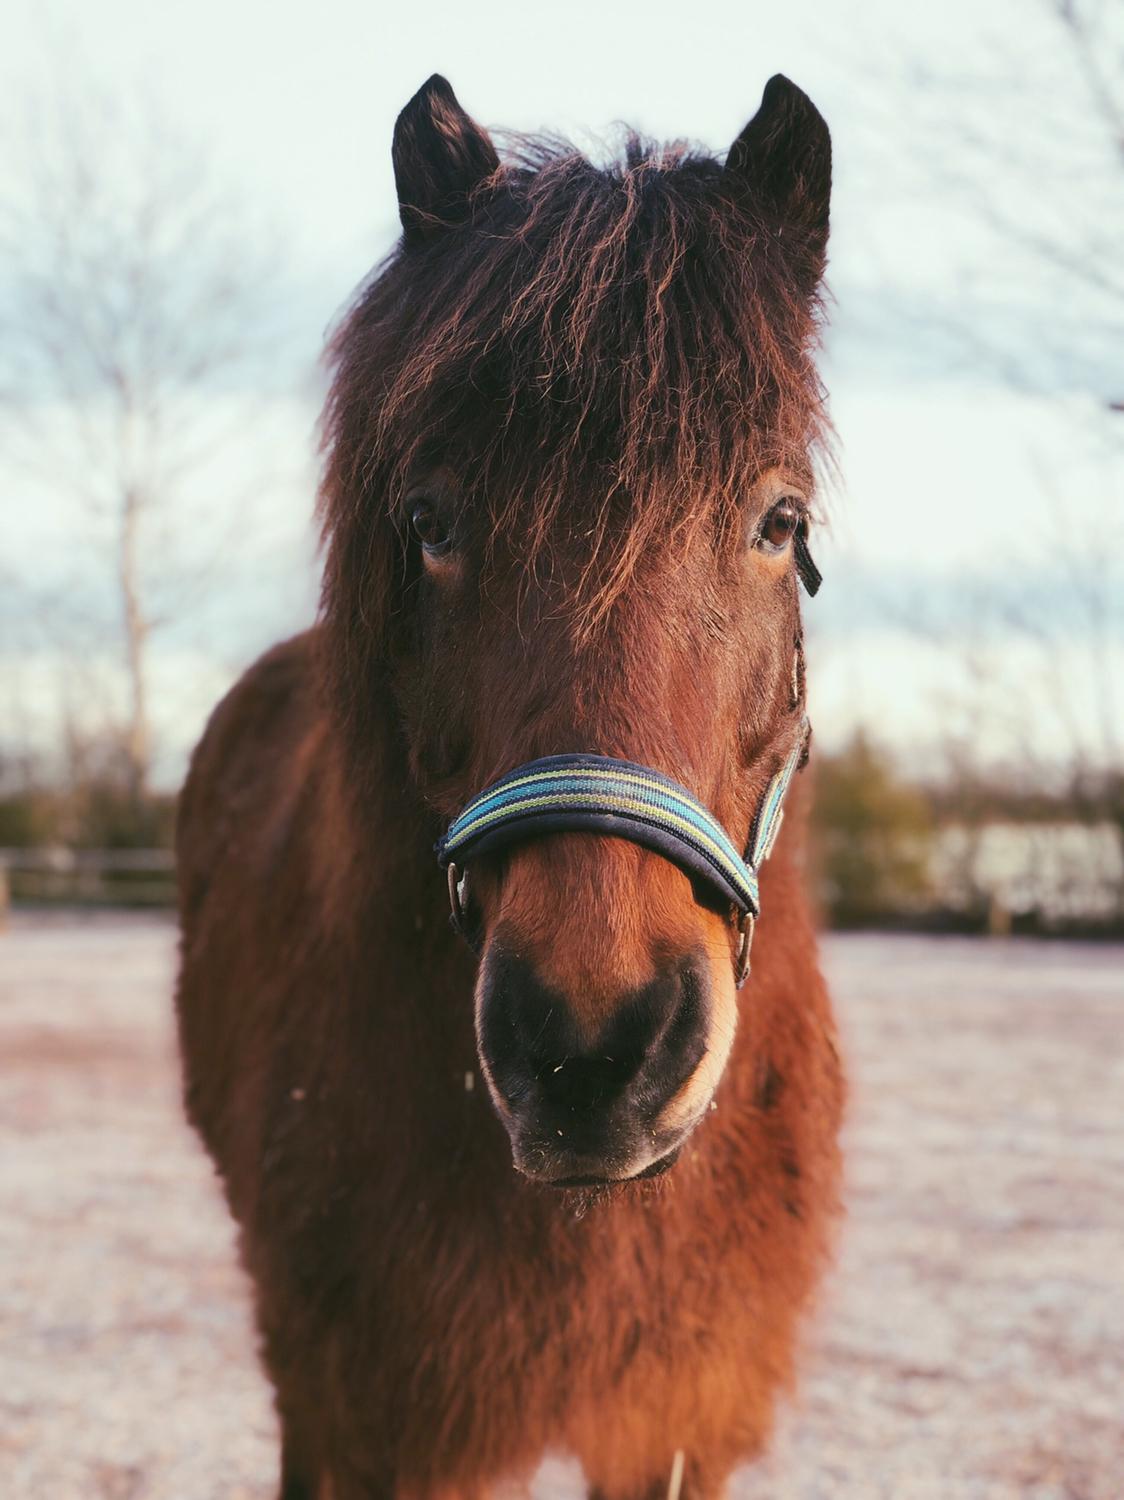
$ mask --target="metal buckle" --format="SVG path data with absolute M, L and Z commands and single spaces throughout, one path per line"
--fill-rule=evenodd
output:
M 447 880 L 452 924 L 457 933 L 467 940 L 468 937 L 463 897 L 463 884 L 465 877 L 461 875 L 456 864 L 451 861 L 447 868 Z
M 756 919 L 752 913 L 747 911 L 741 917 L 738 923 L 739 942 L 734 965 L 734 974 L 735 988 L 740 991 L 749 975 L 751 967 L 750 958 Z
M 447 868 L 447 878 L 451 925 L 456 933 L 461 937 L 472 951 L 478 955 L 481 951 L 482 935 L 470 918 L 468 907 L 467 880 L 467 871 L 459 869 L 455 863 L 450 862 Z

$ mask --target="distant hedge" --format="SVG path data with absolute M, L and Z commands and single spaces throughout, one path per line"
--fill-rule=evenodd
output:
M 167 794 L 148 795 L 138 800 L 112 781 L 93 781 L 69 789 L 53 790 L 40 789 L 0 795 L 0 848 L 28 848 L 61 845 L 73 848 L 129 849 L 138 848 L 171 848 L 173 841 L 176 798 Z
M 812 869 L 823 914 L 835 926 L 869 925 L 924 910 L 930 898 L 929 855 L 935 825 L 927 797 L 898 778 L 889 759 L 876 750 L 865 736 L 859 733 L 840 755 L 816 757 L 812 831 Z

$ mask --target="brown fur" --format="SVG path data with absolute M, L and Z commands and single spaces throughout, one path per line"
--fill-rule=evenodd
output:
M 677 1449 L 685 1452 L 687 1494 L 709 1495 L 766 1441 L 775 1394 L 792 1379 L 796 1326 L 824 1260 L 837 1191 L 841 1075 L 799 873 L 799 795 L 765 875 L 752 981 L 735 997 L 729 916 L 700 903 L 676 868 L 630 844 L 571 833 L 534 842 L 471 873 L 486 969 L 498 942 L 513 946 L 569 1001 L 578 1036 L 594 1039 L 623 993 L 646 981 L 668 953 L 701 952 L 712 993 L 707 1055 L 663 1110 L 669 1129 L 693 1131 L 668 1176 L 580 1193 L 551 1191 L 514 1171 L 499 1099 L 483 1087 L 474 1027 L 482 1000 L 473 954 L 453 935 L 431 845 L 444 819 L 491 778 L 535 754 L 587 748 L 652 764 L 693 786 L 732 830 L 744 830 L 799 721 L 790 679 L 800 617 L 791 563 L 744 545 L 779 471 L 809 484 L 811 446 L 824 425 L 810 353 L 824 240 L 796 197 L 743 192 L 712 158 L 632 144 L 622 165 L 600 171 L 568 149 L 523 143 L 503 168 L 451 96 L 430 84 L 430 100 L 401 121 L 395 147 L 406 240 L 335 335 L 322 512 L 328 549 L 321 624 L 262 659 L 217 709 L 193 762 L 180 810 L 182 965 L 178 1002 L 188 1112 L 220 1169 L 256 1294 L 264 1357 L 282 1415 L 284 1496 L 466 1495 L 533 1469 L 548 1448 L 576 1452 L 596 1492 L 618 1500 L 662 1492 Z M 405 494 L 419 476 L 452 492 L 462 540 L 455 562 L 432 566 L 405 539 Z

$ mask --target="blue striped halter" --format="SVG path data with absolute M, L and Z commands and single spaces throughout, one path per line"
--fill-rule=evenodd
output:
M 657 852 L 731 905 L 738 915 L 739 947 L 734 974 L 739 987 L 748 974 L 753 925 L 760 911 L 758 869 L 772 850 L 782 819 L 785 794 L 806 750 L 810 729 L 804 717 L 798 739 L 759 802 L 744 855 L 740 853 L 716 818 L 691 792 L 656 770 L 626 761 L 589 754 L 555 755 L 523 764 L 484 790 L 465 807 L 437 844 L 438 862 L 447 871 L 454 926 L 467 936 L 463 902 L 463 868 L 469 859 L 546 833 L 584 831 L 624 838 Z

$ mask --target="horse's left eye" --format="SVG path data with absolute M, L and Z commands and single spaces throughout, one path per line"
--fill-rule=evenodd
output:
M 799 502 L 792 498 L 786 498 L 775 503 L 766 515 L 758 532 L 757 545 L 761 550 L 771 553 L 777 553 L 784 549 L 798 530 L 804 514 Z
M 451 538 L 433 503 L 427 500 L 420 500 L 414 504 L 411 513 L 411 525 L 414 533 L 427 553 L 433 556 L 439 556 L 448 551 L 451 546 Z

